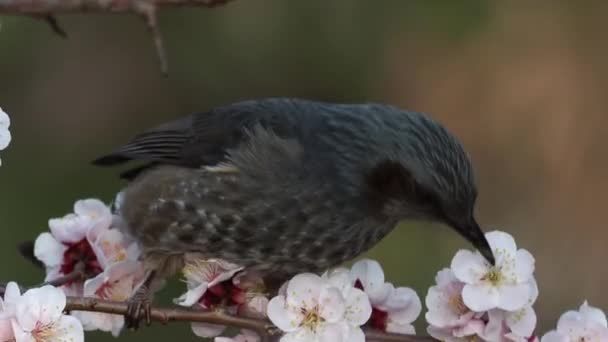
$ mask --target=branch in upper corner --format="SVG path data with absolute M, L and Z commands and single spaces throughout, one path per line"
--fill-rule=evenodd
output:
M 84 0 L 80 1 L 66 0 L 0 0 L 0 14 L 27 15 L 45 20 L 54 32 L 65 38 L 67 35 L 53 15 L 63 13 L 92 12 L 121 13 L 133 13 L 143 17 L 152 36 L 160 66 L 162 74 L 167 76 L 168 66 L 166 54 L 157 18 L 157 13 L 160 8 L 173 6 L 214 7 L 223 5 L 233 0 L 109 0 Z

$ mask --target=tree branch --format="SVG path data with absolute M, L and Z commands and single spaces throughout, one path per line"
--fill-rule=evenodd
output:
M 268 320 L 264 320 L 230 315 L 220 311 L 203 311 L 177 307 L 173 308 L 156 308 L 152 307 L 150 319 L 165 324 L 174 321 L 211 323 L 251 330 L 257 332 L 263 342 L 278 342 L 281 336 L 281 331 Z M 97 298 L 67 296 L 65 312 L 78 311 L 86 311 L 122 315 L 126 315 L 128 311 L 128 303 L 109 301 Z M 365 329 L 366 341 L 391 342 L 427 342 L 436 340 L 430 337 L 386 333 L 379 330 Z M 86 278 L 84 263 L 78 262 L 71 273 L 46 282 L 38 286 L 48 285 L 61 286 L 76 281 L 82 280 Z M 4 296 L 6 285 L 0 283 L 0 298 Z M 22 293 L 27 289 L 21 289 Z
M 233 0 L 0 0 L 0 14 L 23 15 L 45 20 L 50 26 L 52 31 L 65 38 L 67 35 L 53 15 L 63 13 L 94 12 L 117 13 L 133 13 L 143 18 L 153 38 L 156 51 L 162 73 L 166 76 L 168 69 L 168 64 L 162 38 L 158 24 L 157 15 L 159 9 L 165 7 L 191 6 L 196 7 L 205 7 L 209 8 L 223 5 Z
M 152 320 L 165 324 L 175 321 L 200 322 L 224 325 L 238 328 L 247 329 L 257 332 L 265 342 L 276 341 L 280 338 L 280 331 L 268 321 L 264 320 L 228 315 L 219 311 L 199 311 L 190 309 L 174 308 L 152 308 L 151 315 Z M 88 311 L 124 315 L 127 311 L 127 303 L 107 301 L 95 298 L 68 297 L 66 307 L 66 311 Z M 393 334 L 372 330 L 366 330 L 367 341 L 407 342 L 415 342 L 436 341 L 430 337 Z

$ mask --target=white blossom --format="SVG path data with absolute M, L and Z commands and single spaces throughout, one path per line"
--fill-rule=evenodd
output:
M 368 297 L 360 290 L 353 288 L 352 300 L 345 298 L 341 288 L 334 286 L 326 279 L 310 273 L 298 274 L 288 282 L 284 293 L 272 298 L 268 305 L 268 316 L 273 323 L 286 334 L 280 340 L 284 342 L 312 341 L 334 341 L 339 342 L 344 341 L 361 342 L 365 341 L 365 337 L 360 327 L 368 318 L 371 313 L 371 308 Z
M 353 264 L 351 271 L 351 276 L 354 281 L 355 286 L 363 289 L 369 298 L 373 309 L 370 323 L 372 327 L 389 332 L 405 334 L 415 334 L 415 330 L 412 324 L 421 313 L 422 305 L 420 299 L 413 289 L 405 287 L 401 287 L 395 288 L 393 284 L 386 282 L 384 273 L 379 263 L 370 259 L 365 259 Z
M 428 311 L 425 316 L 426 320 L 430 325 L 427 330 L 431 336 L 441 340 L 462 338 L 481 334 L 485 327 L 485 323 L 482 319 L 482 314 L 473 311 L 465 305 L 462 299 L 462 290 L 465 284 L 458 280 L 450 269 L 446 268 L 438 272 L 436 279 L 436 285 L 429 288 L 426 298 L 426 304 Z
M 485 234 L 496 259 L 496 263 L 493 267 L 480 253 L 463 250 L 458 251 L 452 261 L 451 268 L 457 278 L 465 284 L 462 294 L 464 304 L 476 312 L 486 311 L 496 308 L 511 311 L 519 310 L 527 304 L 530 297 L 530 283 L 533 279 L 534 263 L 534 258 L 529 252 L 523 249 L 518 249 L 512 236 L 503 232 L 496 231 Z
M 131 260 L 125 260 L 111 265 L 96 277 L 86 280 L 84 284 L 84 296 L 119 302 L 125 302 L 133 295 L 144 279 L 144 270 L 142 266 L 139 262 Z M 98 330 L 110 332 L 115 336 L 118 336 L 124 325 L 124 316 L 103 313 L 76 311 L 71 313 L 80 320 L 85 330 Z
M 562 314 L 557 324 L 557 329 L 549 332 L 541 337 L 541 342 L 563 342 L 586 341 L 596 341 L 601 342 L 608 341 L 608 326 L 605 313 L 599 309 L 588 305 L 586 300 L 581 306 L 578 311 L 568 311 Z
M 214 299 L 213 290 L 217 296 L 225 296 L 225 290 L 221 283 L 230 280 L 235 274 L 243 269 L 243 267 L 220 259 L 201 259 L 196 255 L 188 255 L 183 272 L 188 291 L 173 301 L 180 306 L 190 307 L 194 305 L 202 309 L 210 309 Z M 197 336 L 206 337 L 212 337 L 217 336 L 224 331 L 225 326 L 216 324 L 195 322 L 191 324 L 191 328 Z
M 75 318 L 71 316 L 62 314 L 66 304 L 66 295 L 59 289 L 48 285 L 40 288 L 30 289 L 17 299 L 15 305 L 15 317 L 11 321 L 16 342 L 70 341 L 75 342 L 80 342 L 84 341 L 84 336 L 83 329 L 80 322 Z

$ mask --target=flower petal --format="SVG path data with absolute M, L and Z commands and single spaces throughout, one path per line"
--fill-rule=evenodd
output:
M 451 268 L 456 278 L 461 281 L 468 284 L 476 284 L 489 270 L 489 265 L 485 259 L 480 254 L 472 252 L 468 250 L 459 250 L 451 261 Z
M 69 214 L 61 218 L 53 218 L 49 220 L 49 227 L 52 234 L 59 242 L 66 243 L 75 243 L 85 238 L 89 229 L 92 227 L 94 222 L 90 218 L 74 215 L 76 214 Z
M 458 280 L 450 268 L 444 268 L 438 272 L 435 278 L 436 282 L 438 286 L 442 287 L 455 282 L 459 282 Z
M 84 335 L 83 328 L 79 320 L 74 317 L 67 315 L 62 315 L 53 325 L 53 336 L 49 341 L 61 341 L 80 342 L 84 342 Z
M 372 294 L 377 295 L 373 292 L 379 291 L 385 282 L 385 277 L 382 268 L 378 262 L 373 260 L 368 259 L 364 259 L 357 262 L 352 266 L 351 270 L 352 278 L 355 280 L 359 280 L 364 288 L 364 290 L 368 295 Z
M 311 309 L 317 305 L 321 289 L 324 285 L 324 282 L 321 277 L 311 273 L 303 273 L 295 276 L 288 282 L 286 300 L 288 305 L 307 309 Z
M 318 341 L 318 340 L 314 333 L 309 329 L 302 328 L 295 331 L 287 333 L 281 337 L 280 342 L 305 342 Z
M 276 296 L 269 301 L 267 309 L 267 316 L 273 324 L 283 331 L 288 332 L 292 332 L 297 331 L 302 321 L 303 317 L 297 310 L 297 307 L 290 309 L 287 304 L 284 296 Z
M 191 328 L 195 335 L 208 338 L 217 336 L 224 331 L 226 327 L 222 325 L 213 324 L 207 323 L 202 323 L 196 322 L 198 323 L 191 323 Z
M 179 297 L 174 299 L 173 302 L 178 305 L 182 306 L 189 307 L 193 305 L 199 301 L 205 293 L 208 287 L 206 283 L 202 283 L 196 287 L 187 291 Z
M 321 291 L 318 299 L 320 311 L 319 313 L 322 318 L 327 322 L 332 323 L 337 322 L 343 319 L 345 310 L 345 303 L 341 293 L 339 289 L 334 287 L 324 287 Z
M 350 327 L 350 329 L 348 329 L 348 334 L 346 337 L 345 341 L 352 342 L 365 342 L 366 340 L 365 335 L 362 329 L 358 327 Z
M 66 304 L 66 295 L 59 289 L 49 285 L 46 285 L 41 287 L 26 291 L 23 297 L 28 296 L 28 291 L 34 300 L 38 300 L 40 304 L 40 313 L 38 320 L 41 324 L 46 324 L 57 321 L 61 316 Z
M 394 322 L 400 324 L 409 324 L 415 321 L 421 313 L 422 307 L 421 301 L 415 291 L 409 288 L 403 287 L 395 289 L 395 293 L 392 297 L 394 298 L 394 306 L 388 306 L 387 309 L 389 322 Z
M 324 324 L 317 328 L 316 334 L 318 339 L 314 340 L 309 341 L 330 342 L 347 342 L 346 337 L 348 337 L 350 328 L 347 324 L 342 322 L 338 323 Z
M 587 301 L 584 301 L 579 310 L 580 314 L 581 314 L 583 319 L 586 320 L 597 323 L 604 327 L 608 327 L 606 316 L 602 310 L 595 307 L 589 306 Z
M 497 307 L 500 302 L 500 296 L 498 290 L 494 287 L 484 283 L 480 284 L 470 285 L 464 285 L 462 296 L 464 304 L 472 310 L 480 312 L 489 310 Z
M 562 334 L 554 330 L 549 332 L 542 336 L 541 341 L 542 342 L 569 342 L 570 340 L 568 336 L 564 334 Z
M 8 311 L 8 314 L 13 315 L 14 313 L 16 302 L 21 298 L 20 289 L 16 282 L 9 282 L 6 286 L 4 296 L 3 311 L 6 312 Z
M 514 257 L 517 251 L 517 247 L 514 238 L 509 234 L 505 232 L 499 231 L 494 231 L 484 234 L 497 259 L 502 255 L 504 256 L 509 255 L 512 257 Z M 499 260 L 496 260 L 497 264 L 500 264 Z
M 14 338 L 13 328 L 12 323 L 10 318 L 4 318 L 0 319 L 0 341 L 12 341 Z
M 505 285 L 497 287 L 498 292 L 500 298 L 497 307 L 508 311 L 513 311 L 518 310 L 524 307 L 528 302 L 531 296 L 531 287 L 529 283 L 520 283 L 522 284 L 510 285 Z
M 536 326 L 537 318 L 534 310 L 531 306 L 527 306 L 517 311 L 511 312 L 506 313 L 506 323 L 513 333 L 520 337 L 525 338 L 532 336 L 533 333 Z
M 516 252 L 515 257 L 515 272 L 518 282 L 528 282 L 532 278 L 535 267 L 535 259 L 526 249 L 521 249 Z
M 411 335 L 415 335 L 415 328 L 412 324 L 404 323 L 399 323 L 395 321 L 388 321 L 386 327 L 386 332 L 391 333 L 402 334 Z
M 353 326 L 360 326 L 364 324 L 368 321 L 371 316 L 372 312 L 372 306 L 368 297 L 365 292 L 356 288 L 352 288 L 345 299 L 346 308 L 344 317 L 347 323 Z
M 34 254 L 36 257 L 38 259 L 48 267 L 55 267 L 61 265 L 63 259 L 63 255 L 67 247 L 61 243 L 56 240 L 50 233 L 46 232 L 39 235 L 35 241 L 34 248 Z

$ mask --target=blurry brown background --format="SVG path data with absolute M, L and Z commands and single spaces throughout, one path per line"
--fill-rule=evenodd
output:
M 161 77 L 151 41 L 142 22 L 132 16 L 87 14 L 58 17 L 70 36 L 66 41 L 54 35 L 43 22 L 26 18 L 0 17 L 0 106 L 12 116 L 13 143 L 1 154 L 0 183 L 0 280 L 16 279 L 28 285 L 41 281 L 42 275 L 16 254 L 15 245 L 47 229 L 47 219 L 68 213 L 75 199 L 94 196 L 109 201 L 124 183 L 116 179 L 117 170 L 96 169 L 88 161 L 113 148 L 141 130 L 171 118 L 238 100 L 266 96 L 294 96 L 342 102 L 380 101 L 431 114 L 459 136 L 474 160 L 480 191 L 478 215 L 485 228 L 499 227 L 515 235 L 519 245 L 535 254 L 541 294 L 536 306 L 542 332 L 554 325 L 560 313 L 586 300 L 607 310 L 608 258 L 605 204 L 608 200 L 608 157 L 605 140 L 608 80 L 606 26 L 607 3 L 525 2 L 454 1 L 326 1 L 238 0 L 214 10 L 185 8 L 163 11 L 160 18 L 169 57 L 170 76 Z M 423 299 L 436 271 L 447 265 L 457 249 L 469 246 L 445 227 L 410 224 L 400 228 L 369 253 L 385 265 L 389 280 L 416 288 Z M 184 324 L 167 327 L 155 327 L 136 333 L 125 332 L 123 339 L 160 340 L 169 336 L 197 340 Z M 166 302 L 181 289 L 177 281 L 161 298 Z M 93 334 L 95 340 L 106 340 L 110 335 Z

